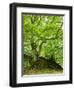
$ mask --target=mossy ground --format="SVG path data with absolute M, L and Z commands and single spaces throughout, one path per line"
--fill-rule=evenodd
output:
M 24 67 L 23 74 L 25 75 L 29 75 L 42 74 L 58 74 L 63 73 L 63 68 L 52 59 L 46 59 L 42 57 L 40 58 L 38 58 L 40 59 L 36 61 L 32 60 L 34 61 L 30 60 L 30 57 L 28 61 L 27 57 L 25 61 L 24 59 L 24 65 L 23 63 Z M 29 62 L 30 61 L 32 62 Z
M 58 74 L 63 73 L 63 70 L 59 70 L 51 69 L 40 69 L 42 70 L 38 69 L 28 69 L 30 70 L 26 70 L 24 71 L 24 75 L 28 75 L 39 74 Z

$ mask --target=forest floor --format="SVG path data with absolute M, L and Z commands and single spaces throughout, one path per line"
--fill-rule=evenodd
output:
M 23 66 L 24 64 L 24 69 L 23 74 L 25 75 L 29 75 L 42 74 L 59 74 L 63 73 L 63 69 L 59 64 L 55 62 L 54 58 L 47 59 L 44 57 L 40 57 L 38 61 L 34 61 L 30 62 L 28 61 L 31 61 L 29 56 L 26 55 L 24 62 Z M 28 58 L 27 59 L 27 57 L 28 57 Z M 25 60 L 26 60 L 26 61 L 25 62 Z
M 50 69 L 40 69 L 42 70 L 38 69 L 29 69 L 31 70 L 26 70 L 24 73 L 24 75 L 28 75 L 39 74 L 58 74 L 63 73 L 63 70 L 59 71 L 59 70 L 52 69 L 54 70 Z

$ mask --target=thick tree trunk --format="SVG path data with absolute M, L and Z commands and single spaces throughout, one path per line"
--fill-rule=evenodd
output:
M 29 41 L 31 42 L 31 45 L 33 58 L 34 61 L 37 61 L 39 57 L 39 54 L 37 50 L 37 46 L 35 42 L 33 40 Z
M 33 57 L 34 61 L 35 61 L 39 60 L 39 56 L 37 51 L 35 51 L 37 50 L 33 51 Z

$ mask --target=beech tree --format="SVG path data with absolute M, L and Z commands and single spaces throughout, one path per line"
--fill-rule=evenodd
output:
M 63 27 L 62 29 L 63 25 L 63 16 L 49 15 L 37 15 L 23 14 L 23 31 L 24 35 L 23 33 L 24 48 L 24 54 L 31 56 L 32 56 L 34 61 L 38 61 L 39 59 L 39 57 L 49 58 L 50 56 L 54 55 L 55 59 L 56 57 L 55 62 L 56 62 L 60 64 L 62 67 L 63 61 Z

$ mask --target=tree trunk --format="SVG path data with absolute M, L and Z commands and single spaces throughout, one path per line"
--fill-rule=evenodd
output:
M 39 60 L 39 56 L 37 51 L 35 50 L 33 50 L 33 57 L 34 61 L 35 61 Z

